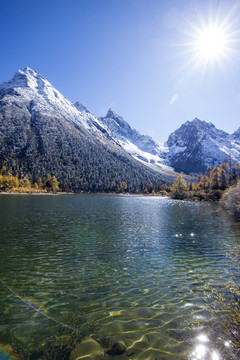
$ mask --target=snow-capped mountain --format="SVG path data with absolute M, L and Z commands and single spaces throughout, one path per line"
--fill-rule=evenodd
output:
M 240 128 L 239 126 L 238 130 L 237 130 L 232 134 L 231 139 L 235 141 L 236 141 L 237 144 L 240 144 Z
M 11 81 L 6 82 L 0 85 L 0 166 L 4 164 L 19 174 L 28 174 L 34 178 L 45 176 L 48 173 L 55 174 L 64 189 L 72 189 L 88 191 L 107 191 L 119 189 L 124 181 L 129 191 L 142 191 L 149 180 L 156 185 L 162 183 L 161 176 L 152 170 L 141 164 L 128 154 L 113 137 L 108 127 L 79 103 L 74 104 L 69 101 L 44 78 L 39 74 L 28 67 L 17 72 Z
M 80 123 L 87 129 L 97 133 L 98 136 L 102 136 L 102 133 L 106 133 L 107 129 L 98 121 L 97 117 L 93 116 L 86 108 L 79 103 L 74 104 L 69 101 L 43 77 L 33 70 L 27 67 L 23 70 L 17 71 L 12 80 L 4 83 L 0 85 L 0 95 L 11 95 L 17 97 L 21 97 L 20 101 L 29 101 L 28 110 L 33 117 L 40 112 L 42 114 L 46 113 L 48 117 L 51 116 L 61 115 L 65 120 L 76 124 L 77 126 Z
M 188 121 L 185 123 L 168 137 L 167 145 L 169 150 L 169 164 L 177 171 L 188 173 L 196 173 L 205 172 L 208 166 L 215 167 L 213 166 L 218 165 L 227 160 L 227 159 L 230 154 L 234 162 L 240 161 L 240 128 L 234 134 L 230 135 L 223 131 L 216 128 L 212 123 L 208 123 L 195 118 L 192 122 Z
M 192 121 L 188 121 L 170 135 L 167 142 L 163 144 L 158 143 L 149 136 L 143 135 L 133 128 L 120 116 L 110 109 L 105 117 L 99 118 L 100 122 L 107 127 L 110 134 L 121 146 L 125 151 L 144 164 L 163 174 L 173 175 L 175 171 L 187 174 L 205 172 L 208 167 L 218 165 L 227 160 L 228 156 L 231 155 L 233 161 L 240 161 L 240 128 L 231 135 L 221 130 L 218 130 L 213 124 L 202 121 L 196 118 Z
M 231 135 L 217 129 L 213 124 L 197 119 L 185 123 L 168 137 L 168 141 L 164 144 L 160 144 L 149 136 L 141 134 L 130 126 L 123 118 L 110 109 L 105 117 L 97 118 L 84 106 L 78 102 L 74 104 L 68 100 L 43 77 L 32 69 L 26 68 L 17 72 L 11 81 L 6 82 L 0 85 L 0 166 L 4 164 L 18 173 L 29 173 L 35 178 L 50 173 L 55 174 L 64 188 L 93 191 L 102 191 L 119 189 L 122 183 L 127 183 L 130 191 L 143 191 L 147 181 L 157 184 L 164 182 L 172 182 L 176 172 L 193 173 L 205 172 L 207 167 L 222 163 L 231 154 L 233 161 L 240 161 L 240 128 Z
M 131 155 L 137 160 L 155 170 L 162 173 L 169 174 L 173 175 L 173 169 L 169 166 L 168 153 L 168 147 L 155 141 L 149 136 L 140 134 L 137 130 L 132 128 L 122 117 L 117 114 L 110 108 L 105 117 L 98 118 L 101 122 L 106 125 L 112 136 L 121 146 L 125 151 Z

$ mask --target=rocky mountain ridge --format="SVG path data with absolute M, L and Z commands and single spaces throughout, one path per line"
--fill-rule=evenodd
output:
M 122 148 L 136 159 L 146 165 L 163 174 L 172 174 L 175 172 L 182 172 L 186 174 L 193 173 L 193 174 L 204 173 L 209 166 L 213 167 L 227 160 L 228 156 L 231 155 L 233 161 L 236 162 L 240 161 L 240 128 L 231 135 L 223 131 L 216 128 L 212 123 L 208 123 L 197 118 L 192 121 L 187 121 L 178 129 L 172 133 L 164 144 L 158 143 L 149 136 L 142 135 L 138 131 L 134 129 L 120 116 L 110 109 L 105 117 L 100 118 L 101 123 L 105 124 L 116 141 L 120 144 Z
M 104 124 L 105 124 L 116 141 L 120 144 L 123 149 L 137 160 L 147 166 L 163 174 L 175 175 L 173 169 L 169 166 L 168 155 L 168 148 L 162 144 L 159 143 L 151 138 L 150 136 L 141 134 L 137 130 L 132 128 L 122 117 L 117 114 L 111 109 L 109 109 L 105 117 L 100 117 L 99 120 Z
M 28 174 L 34 178 L 41 177 L 49 173 L 56 175 L 63 190 L 90 191 L 117 191 L 123 187 L 126 191 L 135 192 L 142 192 L 150 181 L 157 188 L 163 181 L 161 176 L 152 170 L 139 163 L 123 150 L 120 145 L 112 136 L 107 127 L 79 103 L 74 104 L 69 101 L 61 94 L 44 78 L 33 70 L 27 68 L 17 72 L 11 81 L 4 83 L 0 85 L 0 165 L 4 164 L 19 175 Z
M 161 144 L 154 140 L 150 136 L 141 134 L 130 126 L 123 118 L 110 109 L 104 117 L 96 118 L 85 106 L 78 102 L 74 104 L 68 100 L 43 77 L 32 69 L 26 68 L 17 72 L 11 80 L 0 85 L 0 165 L 4 163 L 19 174 L 28 172 L 34 177 L 46 175 L 47 172 L 54 173 L 58 178 L 63 188 L 87 191 L 102 191 L 119 189 L 122 183 L 127 183 L 128 189 L 141 192 L 149 181 L 158 184 L 172 181 L 177 172 L 192 173 L 204 172 L 209 167 L 224 162 L 230 154 L 235 162 L 240 160 L 240 128 L 231 135 L 216 128 L 213 124 L 197 119 L 185 123 L 170 135 L 166 143 Z
M 198 173 L 205 172 L 208 166 L 213 167 L 220 164 L 225 161 L 231 156 L 233 161 L 238 163 L 240 160 L 240 131 L 239 129 L 231 135 L 223 131 L 218 129 L 212 124 L 195 118 L 193 121 L 187 121 L 178 129 L 169 136 L 167 143 L 169 150 L 169 161 L 172 167 L 177 171 L 188 173 Z

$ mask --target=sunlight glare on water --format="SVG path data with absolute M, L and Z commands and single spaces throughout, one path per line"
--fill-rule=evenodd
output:
M 191 355 L 191 360 L 203 360 L 207 359 L 212 360 L 220 360 L 221 358 L 217 351 L 211 349 L 209 342 L 209 339 L 206 334 L 202 333 L 196 337 L 196 344 L 193 351 Z

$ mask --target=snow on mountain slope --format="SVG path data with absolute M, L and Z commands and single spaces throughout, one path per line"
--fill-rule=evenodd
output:
M 239 126 L 238 130 L 235 131 L 231 136 L 232 141 L 237 142 L 235 143 L 240 144 L 240 128 Z
M 14 75 L 13 79 L 0 85 L 0 166 L 5 165 L 20 175 L 27 174 L 35 181 L 39 177 L 45 177 L 47 173 L 54 174 L 59 181 L 62 189 L 69 190 L 99 192 L 106 191 L 121 191 L 123 182 L 130 192 L 142 192 L 150 180 L 154 185 L 155 189 L 159 189 L 160 184 L 164 181 L 170 183 L 170 179 L 159 174 L 138 162 L 122 148 L 118 141 L 114 139 L 108 127 L 79 103 L 74 104 L 69 101 L 44 78 L 40 74 L 26 67 L 24 70 L 20 70 Z
M 19 118 L 21 118 L 22 132 L 25 125 L 29 131 L 35 132 L 36 141 L 41 144 L 41 136 L 45 137 L 47 133 L 43 131 L 44 126 L 57 143 L 61 143 L 61 138 L 65 131 L 73 136 L 83 136 L 93 143 L 100 142 L 106 148 L 121 151 L 140 163 L 160 173 L 173 176 L 177 174 L 173 171 L 188 173 L 195 173 L 204 172 L 208 166 L 213 166 L 225 161 L 230 154 L 234 161 L 240 161 L 240 128 L 231 135 L 221 130 L 216 129 L 215 125 L 196 119 L 188 121 L 170 135 L 167 142 L 163 145 L 154 140 L 149 136 L 143 135 L 133 128 L 120 116 L 110 109 L 105 117 L 98 118 L 90 113 L 88 109 L 78 102 L 74 104 L 68 100 L 45 79 L 40 74 L 29 68 L 21 69 L 14 75 L 13 79 L 0 85 L 0 117 L 11 120 L 14 124 L 13 130 L 6 128 L 7 124 L 0 123 L 0 136 L 3 126 L 6 140 L 7 136 L 14 137 L 13 133 L 19 125 Z M 15 144 L 15 150 L 22 147 L 20 137 Z M 26 145 L 28 135 L 24 132 L 25 140 Z
M 101 137 L 106 137 L 107 133 L 107 128 L 99 122 L 98 118 L 93 115 L 83 106 L 79 103 L 73 104 L 68 100 L 43 77 L 33 70 L 27 67 L 23 70 L 18 70 L 14 76 L 13 79 L 0 85 L 0 95 L 16 95 L 21 97 L 21 102 L 23 98 L 27 101 L 29 101 L 28 111 L 34 115 L 38 112 L 45 113 L 49 115 L 55 116 L 60 114 L 67 121 L 74 122 L 83 126 L 87 129 Z
M 234 162 L 240 161 L 240 143 L 238 143 L 238 132 L 230 135 L 223 131 L 216 128 L 213 124 L 202 121 L 196 118 L 192 122 L 188 121 L 185 123 L 178 129 L 169 136 L 167 143 L 169 150 L 169 161 L 176 171 L 182 171 L 188 173 L 204 172 L 208 166 L 214 167 L 213 166 L 218 165 L 227 160 L 228 156 L 231 155 Z
M 231 135 L 223 131 L 216 128 L 212 123 L 208 123 L 197 118 L 192 121 L 188 121 L 170 135 L 167 142 L 163 145 L 155 141 L 149 136 L 142 135 L 138 131 L 134 129 L 120 116 L 110 109 L 105 117 L 99 119 L 102 123 L 106 125 L 115 140 L 120 144 L 122 148 L 136 159 L 146 165 L 162 173 L 169 174 L 176 172 L 191 173 L 204 173 L 209 166 L 213 167 L 220 164 L 228 159 L 229 154 L 234 162 L 240 162 L 240 128 Z
M 130 154 L 136 159 L 142 163 L 159 172 L 163 173 L 174 174 L 173 169 L 169 166 L 168 157 L 168 148 L 162 144 L 155 141 L 149 136 L 144 135 L 140 134 L 137 130 L 133 129 L 124 119 L 113 111 L 110 108 L 105 117 L 98 118 L 101 122 L 101 123 L 105 124 L 111 133 L 113 138 L 119 143 L 124 150 Z

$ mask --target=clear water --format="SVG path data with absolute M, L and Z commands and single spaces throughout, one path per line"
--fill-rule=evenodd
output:
M 229 339 L 224 337 L 218 317 L 211 312 L 211 305 L 206 299 L 204 292 L 210 285 L 215 289 L 222 289 L 234 277 L 234 267 L 232 261 L 226 253 L 240 242 L 240 229 L 217 204 L 212 204 L 176 201 L 158 197 L 86 195 L 40 196 L 0 195 L 0 348 L 9 344 L 10 348 L 23 359 L 63 359 L 69 356 L 60 350 L 67 344 L 71 350 L 85 337 L 91 337 L 99 343 L 105 352 L 104 358 L 111 359 L 112 355 L 106 353 L 108 345 L 106 339 L 112 338 L 123 341 L 128 349 L 122 354 L 113 357 L 117 359 L 150 360 L 183 359 L 203 359 L 214 360 L 234 358 L 233 351 L 226 343 Z M 44 354 L 47 348 L 48 355 Z

